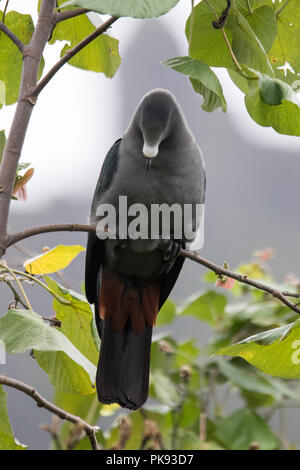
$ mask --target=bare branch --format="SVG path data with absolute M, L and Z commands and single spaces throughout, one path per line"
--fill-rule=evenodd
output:
M 0 30 L 4 32 L 9 38 L 17 47 L 22 54 L 24 49 L 24 45 L 22 42 L 6 25 L 2 22 L 0 22 Z
M 52 403 L 47 400 L 41 395 L 32 387 L 20 381 L 7 377 L 4 375 L 0 375 L 0 384 L 16 389 L 24 393 L 32 398 L 36 402 L 38 406 L 46 409 L 63 420 L 66 420 L 82 428 L 86 435 L 89 439 L 93 450 L 101 450 L 97 441 L 96 434 L 99 430 L 99 426 L 92 426 L 83 420 L 79 417 L 68 412 L 58 407 Z
M 42 90 L 65 63 L 66 63 L 80 51 L 107 30 L 118 18 L 116 17 L 110 17 L 109 19 L 94 31 L 75 46 L 71 49 L 69 49 L 66 53 L 49 71 L 40 81 L 34 88 L 31 94 L 31 96 L 33 99 L 37 97 Z
M 65 20 L 70 19 L 77 16 L 88 13 L 90 10 L 86 8 L 80 8 L 72 10 L 67 10 L 60 12 L 55 12 L 54 15 L 55 22 L 58 23 Z
M 36 235 L 45 233 L 62 231 L 91 232 L 95 232 L 95 226 L 91 225 L 77 224 L 48 224 L 50 225 L 39 226 L 33 227 L 16 233 L 8 236 L 6 240 L 6 246 L 7 248 L 22 240 L 30 237 Z

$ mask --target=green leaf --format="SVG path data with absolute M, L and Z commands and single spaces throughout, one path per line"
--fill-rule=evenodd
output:
M 23 450 L 28 447 L 21 444 L 15 439 L 10 423 L 7 411 L 7 405 L 6 394 L 3 389 L 0 384 L 0 450 Z
M 218 361 L 218 366 L 221 373 L 229 380 L 235 385 L 241 389 L 244 389 L 250 392 L 254 392 L 265 395 L 269 395 L 278 400 L 281 398 L 281 394 L 270 384 L 266 378 L 256 375 L 252 372 L 246 371 L 239 367 L 227 361 Z
M 245 97 L 245 104 L 248 112 L 254 121 L 264 127 L 271 127 L 280 134 L 300 136 L 300 108 L 298 104 L 286 99 L 281 100 L 281 104 L 275 105 L 268 104 L 263 101 L 261 97 L 260 89 L 258 87 L 251 90 Z M 264 96 L 266 97 L 266 92 L 264 92 Z M 269 94 L 269 100 L 270 98 L 270 92 Z
M 194 9 L 187 22 L 186 27 L 186 34 L 189 44 L 189 51 L 191 58 L 202 61 L 203 62 L 210 66 L 234 68 L 231 56 L 222 34 L 221 30 L 217 30 L 212 27 L 212 22 L 216 19 L 205 2 L 200 2 Z M 220 0 L 216 0 L 214 6 L 220 14 L 224 8 L 224 1 Z M 228 37 L 230 44 L 232 41 L 232 34 L 228 31 Z M 192 24 L 192 31 L 189 30 Z
M 229 17 L 226 27 L 233 33 L 232 49 L 238 61 L 247 66 L 253 68 L 262 72 L 266 72 L 273 75 L 273 70 L 263 45 L 260 41 L 247 20 L 238 10 Z M 255 24 L 257 28 L 261 29 L 265 28 L 264 18 L 258 17 Z
M 270 375 L 290 379 L 300 379 L 300 344 L 299 340 L 300 326 L 300 319 L 291 324 L 257 334 L 233 345 L 222 348 L 216 353 L 222 355 L 239 356 L 260 370 Z
M 213 326 L 223 319 L 225 314 L 225 309 L 227 301 L 225 296 L 223 294 L 219 294 L 213 291 L 208 291 L 201 295 L 196 297 L 192 296 L 178 313 L 178 315 L 189 315 L 193 316 L 199 320 L 204 321 L 208 323 Z
M 93 334 L 92 333 L 92 325 L 93 315 L 90 306 L 85 297 L 69 289 L 65 288 L 49 277 L 45 275 L 45 280 L 49 288 L 62 298 L 69 302 L 68 305 L 60 303 L 55 297 L 53 301 L 53 308 L 56 314 L 56 318 L 61 322 L 60 330 L 87 359 L 97 366 L 99 353 L 95 343 Z
M 278 441 L 277 439 L 267 424 L 262 419 L 259 415 L 252 411 L 246 409 L 242 409 L 235 412 L 228 417 L 221 420 L 217 425 L 215 433 L 216 437 L 229 449 L 234 450 L 245 450 L 249 449 L 252 443 L 256 443 L 261 450 L 272 450 L 278 448 Z
M 167 299 L 160 310 L 158 316 L 157 315 L 156 326 L 159 327 L 173 322 L 176 312 L 176 306 L 174 302 L 173 302 L 169 299 Z
M 227 36 L 228 41 L 236 58 L 240 63 L 258 70 L 272 74 L 273 70 L 263 45 L 265 45 L 269 47 L 275 36 L 276 32 L 276 25 L 274 22 L 274 15 L 269 8 L 254 15 L 251 25 L 248 21 L 250 16 L 245 17 L 243 13 L 245 12 L 244 5 L 239 5 L 241 10 L 232 8 L 231 7 L 224 30 Z M 216 19 L 206 2 L 200 2 L 194 9 L 193 14 L 188 18 L 186 29 L 186 34 L 190 47 L 190 57 L 204 62 L 210 66 L 225 67 L 229 69 L 236 70 L 236 66 L 232 57 L 228 46 L 221 30 L 212 28 L 212 22 Z M 214 8 L 219 16 L 224 9 L 224 0 L 215 0 Z M 189 30 L 192 24 L 192 31 Z M 265 18 L 267 22 L 267 28 L 265 22 Z M 271 18 L 271 14 L 273 19 L 273 24 Z
M 154 394 L 154 398 L 160 402 L 169 406 L 174 407 L 178 405 L 180 401 L 180 398 L 174 384 L 162 371 L 158 370 L 152 371 L 150 376 L 153 387 Z
M 161 16 L 169 11 L 177 4 L 179 0 L 125 0 L 71 0 L 63 4 L 62 7 L 74 5 L 89 9 L 98 13 L 107 14 L 118 17 L 123 16 L 127 16 L 135 18 L 149 18 Z
M 196 361 L 195 360 L 199 355 L 199 350 L 200 349 L 195 346 L 195 340 L 192 339 L 179 344 L 176 349 L 175 359 L 175 363 L 178 368 L 184 365 L 192 364 Z
M 5 83 L 6 93 L 5 101 L 7 105 L 13 104 L 17 101 L 18 97 L 22 66 L 22 55 L 14 43 L 8 38 L 4 32 L 0 31 L 0 61 L 1 65 L 0 70 L 0 79 Z M 15 33 L 24 44 L 28 44 L 31 38 L 34 28 L 33 22 L 30 15 L 24 15 L 15 11 L 9 11 L 5 17 L 5 25 L 14 33 Z M 0 12 L 0 16 L 2 17 L 3 12 Z
M 191 59 L 190 57 L 176 57 L 164 61 L 163 64 L 170 67 L 174 70 L 189 76 L 192 84 L 195 91 L 203 96 L 204 100 L 202 108 L 207 111 L 212 111 L 220 106 L 225 113 L 226 109 L 226 103 L 221 85 L 218 78 L 208 65 L 198 60 Z
M 36 359 L 39 364 L 49 375 L 51 383 L 58 386 L 66 391 L 82 393 L 92 393 L 93 389 L 91 384 L 95 381 L 96 368 L 70 341 L 59 329 L 48 326 L 39 315 L 32 311 L 17 309 L 11 309 L 5 315 L 0 318 L 0 339 L 6 344 L 6 352 L 9 354 L 16 354 L 30 349 L 34 349 Z
M 294 81 L 299 80 L 300 66 L 299 44 L 300 38 L 300 17 L 299 0 L 289 0 L 277 17 L 278 33 L 277 37 L 269 54 L 270 60 L 277 72 L 277 76 L 283 80 L 291 84 Z M 288 63 L 292 70 L 290 70 L 286 73 L 284 69 L 278 69 Z M 278 10 L 283 5 L 279 3 Z
M 71 65 L 87 70 L 104 73 L 108 78 L 112 78 L 116 72 L 119 66 L 121 61 L 118 50 L 118 40 L 106 34 L 102 34 L 88 45 L 71 59 L 67 62 Z M 61 52 L 61 58 L 70 49 L 91 33 L 96 29 L 86 15 L 81 15 L 59 23 L 55 28 L 49 42 L 52 44 L 58 40 L 68 42 L 63 48 Z
M 247 16 L 247 20 L 257 38 L 261 43 L 265 51 L 269 52 L 275 39 L 277 34 L 277 30 L 276 17 L 274 9 L 267 6 L 262 6 L 262 7 L 255 9 L 251 15 Z

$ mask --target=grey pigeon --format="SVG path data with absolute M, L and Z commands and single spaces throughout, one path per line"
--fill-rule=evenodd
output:
M 108 237 L 115 231 L 106 225 L 107 239 L 92 233 L 88 235 L 86 258 L 85 288 L 88 301 L 95 306 L 95 319 L 101 342 L 100 356 L 97 370 L 96 383 L 99 400 L 105 404 L 116 403 L 132 410 L 142 406 L 148 398 L 150 352 L 153 326 L 157 315 L 170 293 L 182 268 L 184 257 L 179 256 L 180 249 L 192 241 L 183 234 L 176 238 L 175 217 L 171 218 L 170 236 L 166 240 L 162 233 L 162 219 L 158 224 L 159 234 L 151 238 L 132 239 L 128 233 L 121 235 L 120 226 L 123 221 L 119 204 L 119 196 L 127 197 L 127 205 L 142 204 L 150 211 L 143 220 L 150 223 L 151 206 L 165 204 L 171 206 L 177 203 L 182 209 L 186 203 L 193 207 L 192 220 L 193 229 L 200 225 L 195 210 L 196 205 L 204 204 L 206 180 L 203 158 L 176 100 L 170 91 L 155 89 L 146 94 L 141 100 L 123 137 L 114 143 L 104 161 L 93 199 L 91 211 L 91 223 L 104 222 L 103 214 L 99 215 L 99 207 L 109 203 L 115 208 L 118 216 L 115 228 L 116 239 Z M 126 227 L 135 218 L 130 215 Z M 152 235 L 148 226 L 148 236 Z

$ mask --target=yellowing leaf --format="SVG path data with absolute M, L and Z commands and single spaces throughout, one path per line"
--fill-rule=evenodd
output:
M 63 245 L 58 245 L 52 249 L 42 254 L 30 259 L 26 260 L 24 264 L 24 267 L 28 273 L 35 274 L 47 274 L 51 273 L 56 272 L 67 267 L 80 252 L 85 251 L 85 248 L 79 245 L 73 245 L 69 246 Z

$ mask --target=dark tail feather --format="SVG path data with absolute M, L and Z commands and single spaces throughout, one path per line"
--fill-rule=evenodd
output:
M 97 372 L 96 382 L 99 400 L 103 403 L 117 403 L 124 407 L 131 409 L 136 409 L 140 407 L 144 404 L 148 397 L 149 377 L 150 352 L 152 333 L 152 327 L 146 325 L 140 333 L 134 333 L 131 328 L 130 321 L 127 322 L 122 332 L 115 332 L 112 327 L 112 323 L 110 319 L 106 320 L 101 320 L 102 326 L 101 330 L 102 335 L 100 357 Z
M 158 312 L 159 296 L 159 283 L 151 283 L 140 289 L 126 286 L 114 273 L 104 269 L 99 277 L 99 284 L 98 299 L 95 310 L 97 327 L 101 338 L 101 346 L 96 381 L 99 400 L 104 403 L 117 403 L 124 407 L 131 409 L 136 409 L 142 406 L 148 398 L 150 352 L 153 326 Z

